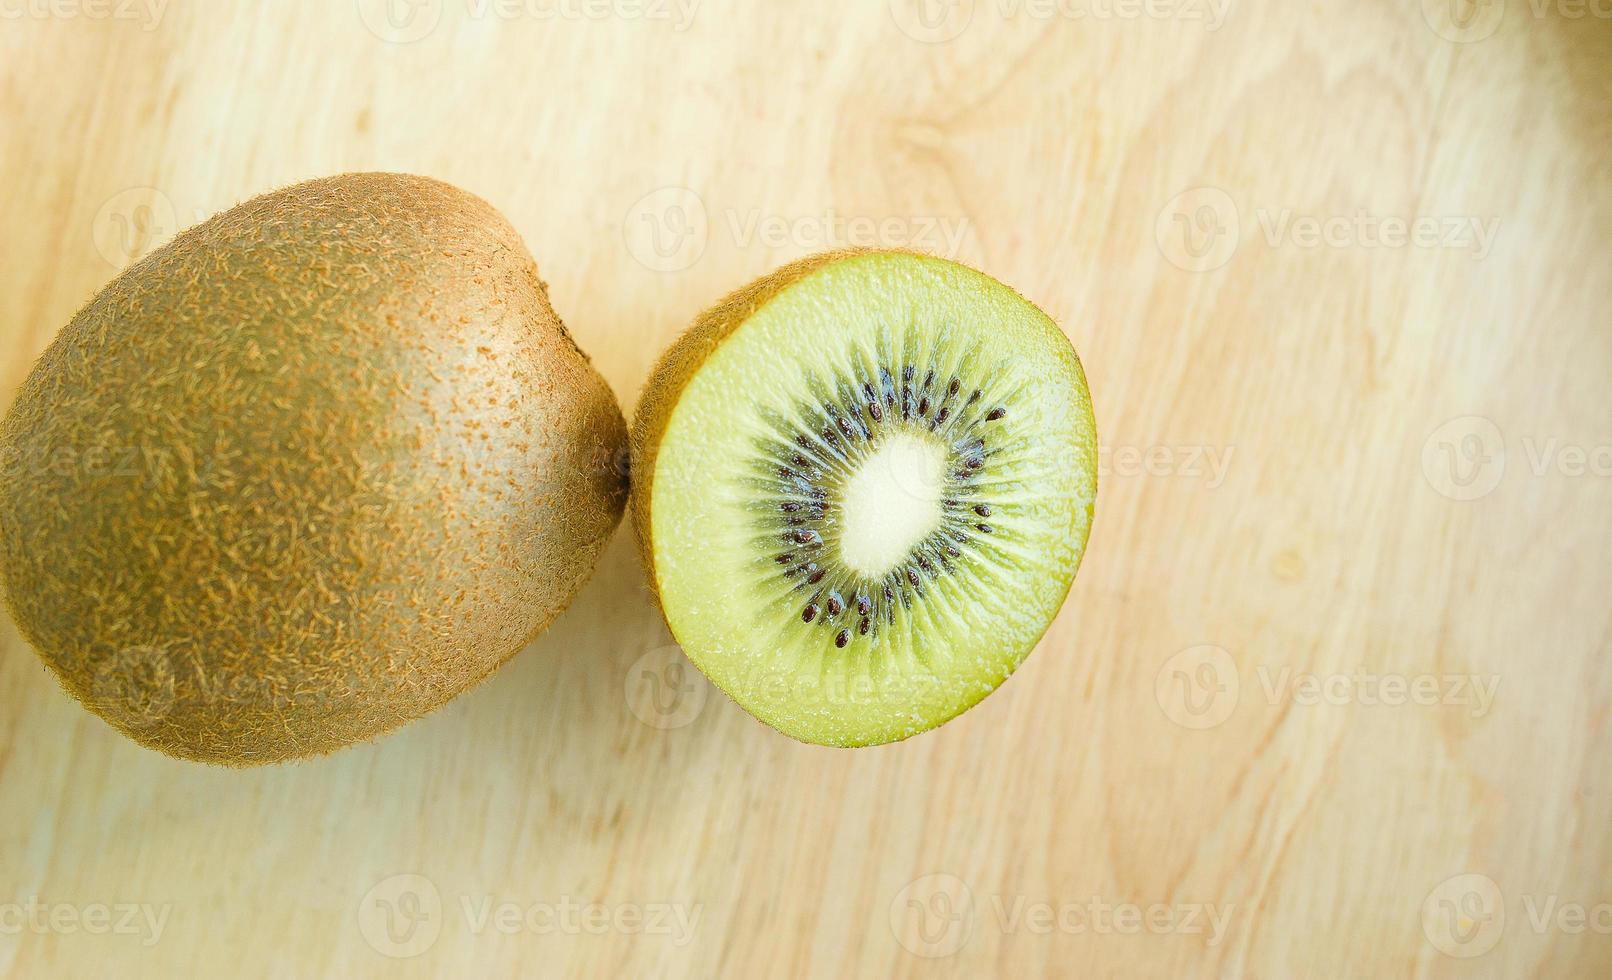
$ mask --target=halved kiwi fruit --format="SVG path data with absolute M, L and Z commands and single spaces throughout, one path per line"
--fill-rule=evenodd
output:
M 1050 318 L 1003 283 L 952 261 L 900 251 L 859 250 L 810 257 L 741 289 L 708 312 L 661 358 L 638 409 L 632 433 L 633 511 L 640 544 L 670 629 L 692 662 L 749 712 L 785 734 L 814 744 L 859 746 L 899 740 L 938 726 L 979 702 L 1009 676 L 1042 637 L 1068 592 L 1088 538 L 1096 490 L 1096 438 L 1090 398 L 1077 354 Z
M 317 754 L 386 732 L 437 707 L 486 677 L 559 615 L 586 580 L 624 510 L 626 426 L 612 393 L 561 323 L 518 232 L 485 201 L 436 180 L 397 174 L 350 174 L 297 185 L 244 203 L 186 232 L 118 277 L 77 315 L 43 355 L 0 427 L 0 578 L 16 624 L 70 693 L 127 734 L 172 756 L 247 766 Z

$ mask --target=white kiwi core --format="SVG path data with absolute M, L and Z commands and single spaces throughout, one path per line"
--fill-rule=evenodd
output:
M 913 549 L 941 524 L 947 449 L 935 438 L 909 431 L 893 433 L 881 441 L 846 482 L 841 503 L 844 524 L 840 547 L 842 561 L 852 570 L 875 579 L 881 578 L 907 558 Z

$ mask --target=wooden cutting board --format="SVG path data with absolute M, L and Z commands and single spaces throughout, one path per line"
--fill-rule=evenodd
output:
M 685 667 L 655 611 L 623 529 L 584 595 L 552 630 L 475 693 L 391 738 L 303 765 L 234 773 L 170 761 L 127 742 L 64 695 L 7 622 L 0 630 L 0 976 L 544 976 L 1598 977 L 1612 969 L 1612 623 L 1612 399 L 1612 96 L 1610 12 L 1565 0 L 1285 3 L 1268 0 L 769 0 L 394 0 L 254 4 L 185 0 L 0 0 L 0 383 L 9 397 L 56 330 L 119 269 L 181 228 L 259 192 L 312 176 L 372 168 L 430 173 L 490 198 L 523 232 L 569 325 L 630 410 L 656 354 L 706 303 L 794 257 L 837 244 L 917 245 L 983 267 L 1041 303 L 1071 335 L 1089 372 L 1106 453 L 1094 536 L 1068 606 L 1019 675 L 964 718 L 908 743 L 848 752 L 798 745 L 753 721 Z

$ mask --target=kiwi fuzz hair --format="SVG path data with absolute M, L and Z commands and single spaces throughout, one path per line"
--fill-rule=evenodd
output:
M 487 677 L 552 623 L 579 591 L 619 522 L 626 500 L 626 427 L 613 393 L 555 314 L 536 266 L 516 230 L 487 202 L 442 182 L 410 175 L 361 173 L 309 181 L 247 201 L 187 231 L 122 273 L 81 309 L 41 356 L 0 426 L 0 589 L 21 632 L 72 696 L 137 742 L 175 757 L 230 766 L 259 765 L 321 754 L 381 735 L 434 710 Z

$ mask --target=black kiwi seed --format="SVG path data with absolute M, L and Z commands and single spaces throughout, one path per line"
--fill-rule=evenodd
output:
M 875 633 L 881 621 L 894 626 L 903 610 L 911 610 L 926 594 L 927 580 L 936 582 L 962 569 L 952 561 L 964 559 L 964 552 L 983 543 L 976 535 L 992 535 L 997 529 L 982 520 L 994 516 L 993 506 L 980 498 L 979 472 L 994 452 L 979 423 L 1004 418 L 1007 410 L 999 404 L 980 416 L 967 407 L 984 398 L 981 389 L 965 389 L 962 379 L 910 364 L 894 368 L 880 365 L 873 376 L 818 385 L 815 390 L 836 393 L 829 399 L 802 404 L 800 414 L 813 419 L 806 431 L 785 431 L 760 444 L 763 466 L 777 469 L 782 498 L 763 505 L 766 530 L 781 532 L 774 559 L 788 583 L 785 587 L 807 601 L 800 608 L 801 622 L 829 624 L 836 647 L 845 648 L 854 637 Z M 955 423 L 944 438 L 950 444 L 949 489 L 941 498 L 943 519 L 932 537 L 916 545 L 903 562 L 876 585 L 825 558 L 826 539 L 839 532 L 828 522 L 831 492 L 881 438 L 886 426 L 917 425 L 916 418 L 932 433 L 948 422 Z M 964 406 L 960 393 L 971 391 Z

